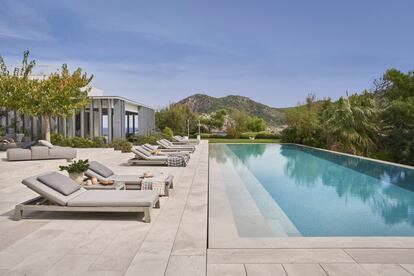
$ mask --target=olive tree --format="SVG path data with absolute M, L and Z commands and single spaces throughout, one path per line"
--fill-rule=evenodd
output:
M 90 89 L 89 85 L 93 77 L 86 74 L 79 67 L 71 74 L 66 64 L 62 65 L 60 70 L 47 76 L 40 78 L 34 78 L 30 76 L 35 63 L 34 61 L 28 62 L 29 52 L 25 51 L 21 68 L 15 68 L 13 74 L 10 74 L 4 61 L 0 58 L 0 96 L 0 105 L 29 115 L 42 117 L 44 138 L 50 142 L 50 117 L 64 117 L 72 115 L 75 110 L 83 108 L 88 104 L 89 100 L 88 93 Z

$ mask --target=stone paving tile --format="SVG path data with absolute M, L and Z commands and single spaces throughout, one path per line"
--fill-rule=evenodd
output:
M 206 274 L 206 256 L 171 256 L 169 260 L 168 266 L 165 275 L 168 276 L 202 276 Z
M 207 267 L 207 276 L 245 276 L 247 275 L 243 264 L 208 264 Z
M 15 224 L 15 226 L 10 228 L 1 234 L 0 239 L 0 251 L 5 249 L 17 241 L 23 238 L 39 229 L 48 223 L 47 221 L 8 221 Z M 10 223 L 7 224 L 10 225 Z
M 84 274 L 81 276 L 122 276 L 123 274 L 123 272 L 117 271 L 108 271 L 98 270 L 96 271 L 88 271 Z
M 143 243 L 126 271 L 125 275 L 164 275 L 170 258 L 177 235 L 180 231 L 181 221 L 183 215 L 186 209 L 187 200 L 194 183 L 196 171 L 199 165 L 200 152 L 204 150 L 203 147 L 208 147 L 207 143 L 202 143 L 192 157 L 189 164 L 182 172 L 178 180 L 174 190 L 174 196 L 170 197 L 167 204 L 160 214 L 157 220 L 152 223 L 153 224 Z M 191 224 L 186 224 L 191 226 L 186 229 L 194 232 L 200 229 L 197 224 L 193 229 Z M 198 209 L 193 205 L 189 205 L 188 213 Z M 181 236 L 178 240 L 182 240 L 185 236 Z M 185 247 L 189 244 L 180 244 Z M 177 245 L 180 250 L 184 248 Z M 180 233 L 186 233 L 183 229 Z M 175 269 L 173 263 L 171 269 Z M 193 244 L 190 242 L 190 249 Z M 197 210 L 203 210 L 202 207 Z M 194 244 L 199 244 L 197 241 Z M 205 239 L 208 237 L 205 235 Z
M 327 263 L 336 263 L 340 262 L 345 263 L 352 263 L 355 261 L 340 249 L 208 249 L 208 263 L 224 264 L 225 263 L 271 263 L 318 263 L 322 262 Z
M 414 264 L 401 264 L 401 266 L 409 272 L 414 275 Z
M 361 263 L 401 263 L 414 264 L 414 249 L 344 249 L 356 262 Z
M 330 276 L 370 276 L 370 274 L 358 264 L 341 264 L 335 263 L 333 264 L 321 264 L 324 269 L 328 274 Z
M 360 264 L 362 267 L 372 275 L 375 276 L 413 276 L 408 271 L 401 266 L 397 264 Z
M 83 275 L 87 271 L 90 266 L 95 260 L 97 257 L 97 255 L 75 255 L 67 254 L 63 258 L 50 268 L 44 276 L 54 276 L 58 275 L 73 276 Z
M 287 275 L 282 265 L 278 264 L 245 264 L 246 271 L 248 276 L 285 276 Z
M 283 266 L 289 276 L 327 276 L 326 272 L 323 269 L 319 264 L 283 264 Z

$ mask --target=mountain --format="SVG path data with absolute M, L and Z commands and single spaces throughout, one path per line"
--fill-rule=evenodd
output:
M 258 102 L 254 101 L 247 97 L 234 95 L 217 98 L 203 94 L 196 94 L 183 99 L 177 103 L 180 104 L 189 106 L 193 112 L 204 113 L 210 113 L 220 109 L 224 109 L 230 113 L 237 111 L 245 111 L 251 116 L 256 116 L 264 119 L 269 126 L 279 126 L 284 123 L 284 115 L 283 109 L 274 108 Z

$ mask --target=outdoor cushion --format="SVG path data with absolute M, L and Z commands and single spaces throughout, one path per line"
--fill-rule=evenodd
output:
M 158 199 L 158 193 L 154 191 L 139 191 L 109 190 L 105 191 L 99 190 L 89 190 L 85 193 L 83 193 L 76 197 L 70 200 L 67 205 L 74 207 L 152 207 Z
M 30 149 L 23 149 L 17 148 L 7 149 L 7 158 L 10 162 L 11 161 L 30 160 L 32 157 L 32 153 Z
M 35 160 L 38 159 L 48 159 L 49 157 L 49 148 L 46 146 L 32 146 L 31 149 L 31 154 L 32 152 L 31 159 Z
M 49 142 L 45 140 L 39 140 L 38 143 L 43 146 L 45 146 L 49 148 L 53 148 L 53 144 L 52 144 Z
M 72 159 L 76 158 L 76 149 L 74 149 L 70 147 L 66 147 L 54 146 L 54 147 L 49 149 L 49 159 Z
M 53 173 L 46 174 L 38 177 L 37 179 L 41 182 L 53 189 L 61 193 L 66 196 L 71 194 L 76 191 L 80 189 L 80 187 L 76 182 L 69 178 L 61 174 L 56 172 L 51 172 Z
M 23 149 L 29 149 L 33 146 L 37 144 L 37 142 L 35 141 L 30 141 L 32 142 L 28 142 L 28 143 L 24 145 Z
M 48 172 L 40 175 L 29 177 L 25 179 L 21 182 L 29 188 L 50 201 L 60 205 L 65 206 L 70 199 L 74 198 L 83 193 L 87 191 L 83 188 L 81 188 L 73 193 L 67 196 L 66 196 L 59 192 L 51 188 L 38 180 L 36 179 L 40 176 L 51 173 L 52 172 Z
M 102 176 L 103 177 L 107 178 L 115 173 L 110 169 L 104 165 L 96 161 L 91 161 L 89 165 L 89 169 Z

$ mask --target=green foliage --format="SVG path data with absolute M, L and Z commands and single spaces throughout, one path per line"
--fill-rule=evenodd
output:
M 169 106 L 162 108 L 156 112 L 155 117 L 156 125 L 161 131 L 167 127 L 171 128 L 173 131 L 173 133 L 184 135 L 188 134 L 187 133 L 187 123 L 189 119 L 190 125 L 190 132 L 195 132 L 197 128 L 197 118 L 196 114 L 192 112 L 188 106 L 176 104 L 170 104 Z
M 258 132 L 247 132 L 241 133 L 240 138 L 245 139 L 253 138 L 258 139 L 279 139 L 281 138 L 280 134 L 278 134 L 266 131 L 262 131 Z
M 132 144 L 129 142 L 125 140 L 117 139 L 119 140 L 113 140 L 110 144 L 109 142 L 108 147 L 113 148 L 115 149 L 113 150 L 118 150 L 124 153 L 126 153 L 131 152 Z
M 54 73 L 41 79 L 35 79 L 29 78 L 36 61 L 29 61 L 29 52 L 25 50 L 21 67 L 15 68 L 12 75 L 8 70 L 3 59 L 0 56 L 0 106 L 6 107 L 23 113 L 35 116 L 42 116 L 44 124 L 43 129 L 45 133 L 45 138 L 50 141 L 50 117 L 62 117 L 72 115 L 74 110 L 85 107 L 89 101 L 88 92 L 90 88 L 86 88 L 92 80 L 93 76 L 89 77 L 79 68 L 72 73 L 70 73 L 66 64 L 61 65 L 61 70 Z
M 70 164 L 66 166 L 59 166 L 60 170 L 61 171 L 65 170 L 66 171 L 69 173 L 83 173 L 87 171 L 89 167 L 89 163 L 88 159 L 84 160 L 81 160 L 75 161 Z
M 106 147 L 105 141 L 103 137 L 96 137 L 92 139 L 88 138 L 80 137 L 70 137 L 64 138 L 64 135 L 55 133 L 51 135 L 51 140 L 52 144 L 59 146 L 73 147 L 76 148 L 101 148 Z
M 405 74 L 395 69 L 391 69 L 386 72 L 381 80 L 376 83 L 376 89 L 375 94 L 379 99 L 381 106 L 381 111 L 382 133 L 380 142 L 382 154 L 388 157 L 392 160 L 412 165 L 414 165 L 414 76 L 414 70 Z
M 256 132 L 265 131 L 267 127 L 265 120 L 261 118 L 257 117 L 252 117 L 248 118 L 246 126 L 249 131 Z
M 232 138 L 230 139 L 238 138 L 240 137 L 240 133 L 236 127 L 232 126 L 228 126 L 226 129 L 227 134 L 227 138 Z
M 208 129 L 208 131 L 210 131 L 214 128 L 218 129 L 222 129 L 224 125 L 225 119 L 225 117 L 227 114 L 226 110 L 222 109 L 212 112 L 208 117 L 206 116 L 200 116 L 199 119 L 201 124 L 205 125 Z
M 168 127 L 165 127 L 163 131 L 163 134 L 171 138 L 174 136 L 174 133 L 172 129 Z
M 240 133 L 244 132 L 248 130 L 247 125 L 247 123 L 250 117 L 246 112 L 241 111 L 237 111 L 233 113 L 232 112 L 231 118 L 232 116 L 232 128 L 234 128 L 238 134 L 237 138 L 240 134 Z
M 335 102 L 328 100 L 316 101 L 314 97 L 308 97 L 306 104 L 290 110 L 286 113 L 288 127 L 282 133 L 282 142 L 299 143 L 319 147 L 396 162 L 414 165 L 414 72 L 403 73 L 397 70 L 393 69 L 387 71 L 380 80 L 375 81 L 375 90 L 371 92 L 365 91 L 361 94 L 356 94 L 341 98 Z
M 327 141 L 327 147 L 333 150 L 337 150 L 353 154 L 366 155 L 373 150 L 378 134 L 379 128 L 376 123 L 378 111 L 373 101 L 364 95 L 357 95 L 355 94 L 345 99 L 341 97 L 336 103 L 329 108 L 323 111 L 322 116 L 324 122 L 323 126 L 326 133 Z

